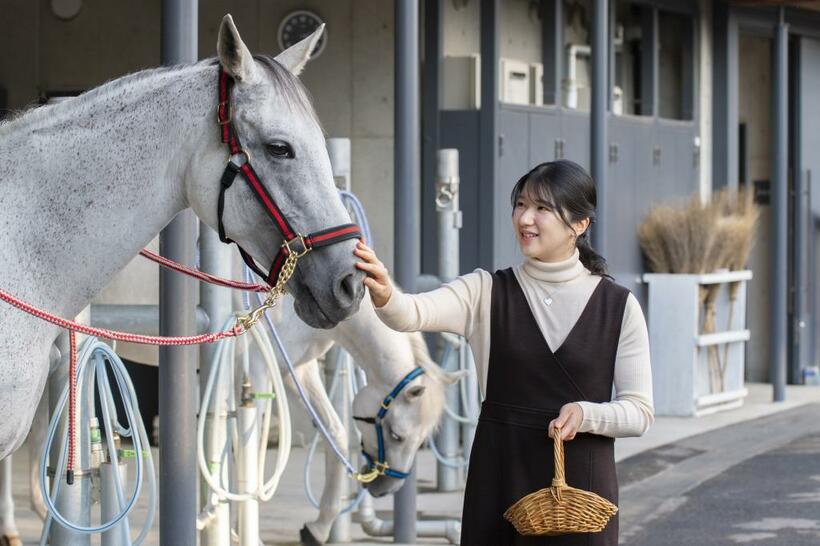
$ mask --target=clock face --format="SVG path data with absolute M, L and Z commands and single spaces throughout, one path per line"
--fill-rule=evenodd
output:
M 312 12 L 304 10 L 299 10 L 289 14 L 281 21 L 278 31 L 278 38 L 279 44 L 282 50 L 286 49 L 312 34 L 323 22 L 319 16 Z M 310 57 L 314 58 L 320 55 L 327 41 L 327 30 L 325 30 L 319 39 Z

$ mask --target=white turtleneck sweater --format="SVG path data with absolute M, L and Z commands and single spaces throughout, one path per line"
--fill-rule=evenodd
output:
M 401 331 L 445 331 L 466 337 L 475 358 L 482 398 L 485 396 L 490 349 L 492 275 L 486 271 L 478 269 L 432 291 L 414 295 L 394 291 L 386 305 L 376 310 L 381 320 L 391 328 Z M 630 293 L 625 306 L 614 371 L 614 395 L 611 402 L 599 403 L 577 400 L 583 411 L 583 419 L 579 431 L 614 437 L 641 436 L 653 422 L 652 385 L 648 334 L 644 317 L 638 300 Z M 601 277 L 593 274 L 580 263 L 578 249 L 565 261 L 548 263 L 529 259 L 514 268 L 514 272 L 541 331 L 550 348 L 557 352 L 579 318 Z M 546 305 L 547 298 L 552 298 L 552 304 Z

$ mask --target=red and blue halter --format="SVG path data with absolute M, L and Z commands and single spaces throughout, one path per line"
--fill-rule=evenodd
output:
M 424 373 L 423 368 L 417 367 L 403 378 L 385 398 L 382 402 L 379 411 L 375 417 L 352 417 L 356 420 L 375 425 L 377 440 L 378 458 L 374 459 L 362 446 L 362 453 L 368 464 L 367 472 L 376 471 L 380 474 L 399 479 L 404 479 L 408 477 L 409 473 L 400 471 L 390 468 L 386 460 L 383 426 L 382 425 L 384 419 L 392 403 L 403 389 L 414 379 Z
M 245 263 L 270 286 L 274 286 L 287 257 L 292 252 L 296 252 L 299 257 L 315 248 L 327 246 L 347 240 L 362 238 L 360 227 L 355 224 L 345 224 L 315 232 L 308 235 L 301 235 L 292 228 L 285 216 L 260 180 L 250 163 L 250 155 L 241 145 L 232 119 L 231 92 L 234 83 L 233 79 L 220 67 L 219 72 L 219 101 L 217 109 L 217 121 L 220 128 L 222 142 L 228 144 L 229 158 L 221 179 L 221 185 L 218 200 L 218 232 L 221 241 L 228 244 L 236 242 L 226 236 L 223 219 L 225 193 L 232 185 L 237 175 L 241 173 L 260 203 L 274 223 L 284 240 L 267 273 L 254 260 L 239 244 L 236 245 Z M 246 160 L 242 164 L 233 161 L 241 156 Z

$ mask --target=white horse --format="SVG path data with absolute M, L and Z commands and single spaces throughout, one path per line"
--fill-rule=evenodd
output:
M 316 360 L 335 343 L 345 349 L 364 370 L 367 377 L 367 386 L 360 390 L 353 402 L 353 416 L 375 417 L 384 399 L 400 381 L 417 367 L 421 367 L 425 373 L 412 380 L 391 404 L 383 422 L 385 461 L 395 470 L 408 471 L 418 450 L 437 425 L 443 412 L 445 388 L 464 376 L 466 372 L 445 372 L 431 358 L 421 333 L 401 333 L 390 329 L 378 319 L 369 298 L 363 298 L 359 312 L 330 330 L 317 330 L 298 320 L 289 320 L 293 298 L 285 298 L 282 303 L 282 310 L 275 321 L 281 338 L 295 366 L 295 374 L 319 417 L 343 452 L 348 452 L 348 440 L 343 424 L 328 398 Z M 341 510 L 340 492 L 346 479 L 344 466 L 336 461 L 326 472 L 318 518 L 304 526 L 302 533 L 302 543 L 311 544 L 326 541 L 333 521 Z M 383 475 L 365 486 L 373 496 L 379 497 L 395 491 L 402 485 L 403 480 Z M 362 436 L 363 448 L 375 457 L 378 451 L 375 425 L 356 420 L 356 425 Z M 295 393 L 295 388 L 287 375 L 286 385 Z M 284 359 L 276 348 L 280 366 L 284 366 Z M 356 460 L 357 445 L 350 459 Z
M 0 223 L 4 239 L 0 249 L 0 287 L 31 304 L 64 317 L 73 317 L 179 212 L 190 207 L 205 224 L 217 228 L 217 199 L 227 154 L 216 123 L 218 67 L 233 78 L 232 119 L 256 172 L 295 230 L 305 234 L 351 221 L 336 193 L 323 133 L 306 92 L 296 77 L 306 63 L 321 30 L 275 57 L 251 56 L 229 15 L 224 18 L 219 31 L 218 58 L 183 66 L 150 70 L 123 77 L 63 103 L 38 108 L 0 125 Z M 26 436 L 45 385 L 51 349 L 60 329 L 0 302 L 0 416 L 0 461 L 17 449 Z M 301 260 L 288 287 L 295 297 L 295 310 L 304 321 L 316 327 L 330 328 L 356 311 L 363 294 L 362 273 L 355 270 L 354 240 L 313 251 Z M 227 192 L 223 218 L 227 234 L 262 264 L 271 263 L 283 240 L 247 184 L 238 179 Z

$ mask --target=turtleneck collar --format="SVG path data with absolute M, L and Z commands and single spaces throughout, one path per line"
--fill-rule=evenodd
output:
M 576 248 L 571 256 L 565 260 L 557 262 L 543 262 L 533 258 L 527 258 L 522 265 L 522 270 L 529 276 L 537 280 L 555 283 L 567 282 L 575 279 L 581 276 L 586 270 L 579 258 L 579 250 Z

